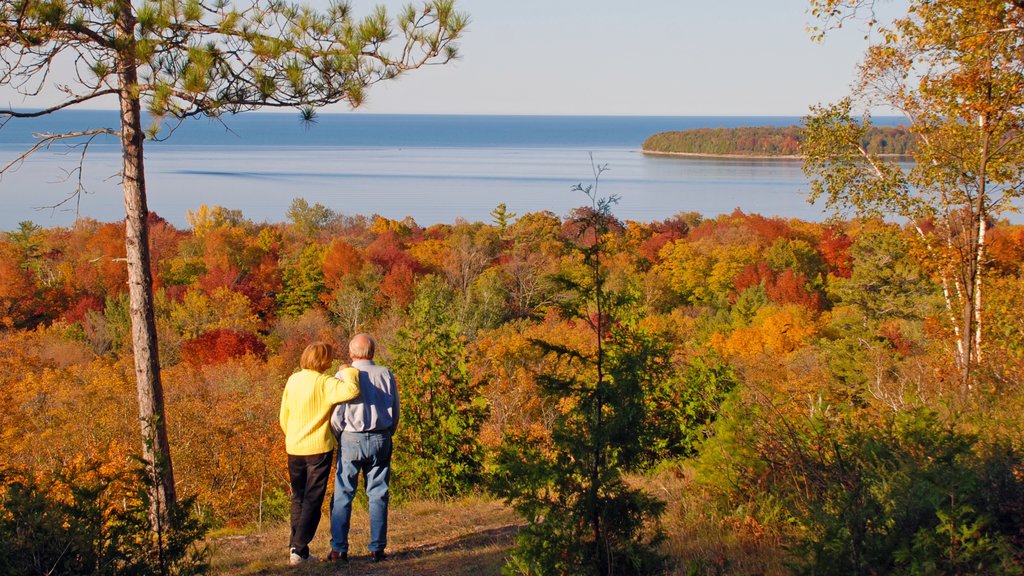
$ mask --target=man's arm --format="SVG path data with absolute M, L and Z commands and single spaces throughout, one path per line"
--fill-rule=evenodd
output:
M 343 431 L 345 422 L 344 417 L 344 406 L 336 405 L 333 409 L 332 415 L 330 419 L 330 426 L 335 436 L 339 438 Z
M 396 434 L 400 418 L 400 407 L 399 388 L 397 379 L 392 373 L 391 376 L 394 386 L 393 405 L 393 421 L 390 427 L 390 431 L 392 435 Z

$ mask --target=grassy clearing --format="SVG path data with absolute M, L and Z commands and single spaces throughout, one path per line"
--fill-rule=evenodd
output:
M 323 563 L 292 567 L 287 565 L 288 526 L 286 522 L 253 534 L 216 537 L 210 541 L 214 574 L 248 575 L 337 574 L 365 575 L 480 576 L 499 575 L 521 521 L 513 511 L 491 499 L 473 497 L 449 502 L 411 502 L 392 508 L 389 517 L 388 561 L 377 564 L 370 563 L 366 548 L 368 540 L 368 520 L 365 508 L 355 507 L 353 513 L 353 528 L 350 537 L 350 561 L 346 563 Z M 313 554 L 322 557 L 329 551 L 329 520 L 325 514 L 311 548 Z
M 357 499 L 354 509 L 349 563 L 322 563 L 296 567 L 287 566 L 288 524 L 284 522 L 258 533 L 223 535 L 211 538 L 214 574 L 231 575 L 307 575 L 452 576 L 498 576 L 513 545 L 516 532 L 523 523 L 515 512 L 498 501 L 485 497 L 470 497 L 448 502 L 406 502 L 392 508 L 389 520 L 389 560 L 379 564 L 371 564 L 366 548 L 368 540 L 368 521 L 365 506 Z M 775 576 L 787 573 L 779 535 L 739 511 L 732 515 L 724 515 L 709 505 L 707 492 L 691 480 L 693 471 L 682 467 L 668 467 L 642 481 L 655 497 L 666 502 L 666 509 L 660 521 L 666 537 L 661 549 L 667 560 L 664 576 L 723 575 L 752 575 Z M 314 554 L 323 558 L 329 550 L 329 520 L 325 515 L 311 548 Z

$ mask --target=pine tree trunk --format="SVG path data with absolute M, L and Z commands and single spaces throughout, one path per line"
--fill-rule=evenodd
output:
M 125 2 L 118 23 L 119 36 L 128 44 L 121 49 L 118 74 L 120 86 L 121 140 L 123 156 L 122 181 L 126 214 L 126 253 L 129 289 L 131 329 L 144 459 L 152 469 L 150 490 L 151 504 L 150 514 L 154 530 L 160 531 L 168 506 L 176 502 L 172 464 L 164 414 L 163 393 L 160 378 L 148 236 L 148 210 L 146 198 L 140 100 L 134 90 L 137 83 L 137 73 L 133 42 L 135 21 L 130 2 Z

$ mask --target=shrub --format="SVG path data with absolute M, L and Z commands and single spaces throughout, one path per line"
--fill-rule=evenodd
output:
M 202 542 L 207 528 L 191 514 L 191 500 L 181 502 L 167 513 L 167 521 L 158 535 L 153 532 L 149 517 L 148 476 L 142 464 L 126 468 L 94 461 L 65 467 L 51 474 L 41 474 L 22 469 L 0 469 L 0 543 L 0 573 L 15 576 L 23 574 L 106 575 L 188 575 L 205 573 L 208 568 L 208 553 Z

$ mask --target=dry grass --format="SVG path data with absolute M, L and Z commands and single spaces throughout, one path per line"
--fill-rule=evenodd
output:
M 404 576 L 422 575 L 483 576 L 500 574 L 507 552 L 512 546 L 515 533 L 521 523 L 517 515 L 497 501 L 478 497 L 471 497 L 447 503 L 431 502 L 410 502 L 397 507 L 393 506 L 389 516 L 389 530 L 388 561 L 377 564 L 370 563 L 366 549 L 368 538 L 368 521 L 365 509 L 354 508 L 350 541 L 350 562 L 323 563 L 292 567 L 287 566 L 288 525 L 284 523 L 255 534 L 218 537 L 210 540 L 214 574 L 249 575 L 322 574 Z M 325 514 L 311 548 L 312 554 L 323 557 L 329 550 L 329 521 Z
M 692 480 L 692 470 L 674 467 L 662 471 L 646 481 L 654 496 L 666 502 L 666 509 L 661 521 L 667 537 L 660 550 L 669 558 L 668 576 L 725 575 L 745 575 L 776 576 L 790 573 L 783 564 L 784 555 L 781 549 L 781 541 L 771 529 L 761 525 L 753 517 L 723 515 L 708 504 L 709 494 Z

